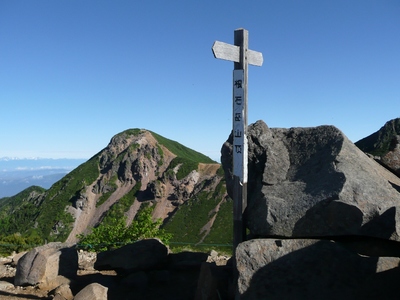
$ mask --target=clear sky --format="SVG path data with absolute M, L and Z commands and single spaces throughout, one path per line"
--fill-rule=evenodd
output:
M 2 0 L 0 6 L 0 157 L 89 158 L 105 147 L 113 135 L 130 128 L 149 129 L 218 160 L 221 147 L 232 129 L 232 62 L 214 59 L 211 48 L 215 40 L 233 44 L 233 31 L 241 27 L 249 30 L 249 48 L 263 53 L 264 63 L 262 67 L 249 66 L 249 124 L 261 119 L 270 127 L 305 127 L 329 124 L 339 128 L 354 142 L 378 130 L 386 121 L 399 117 L 400 89 L 400 1 L 396 0 L 313 0 L 272 0 L 249 1 L 193 0 L 112 1 L 92 0 L 39 0 L 34 1 Z

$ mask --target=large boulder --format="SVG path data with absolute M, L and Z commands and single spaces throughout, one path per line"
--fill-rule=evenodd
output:
M 70 245 L 65 243 L 55 242 L 56 243 L 51 243 L 35 248 L 28 252 L 18 260 L 17 268 L 14 283 L 17 286 L 35 285 L 43 283 L 47 285 L 51 283 L 51 281 L 61 281 L 56 277 L 72 278 L 76 278 L 78 267 L 78 255 L 76 249 Z
M 161 265 L 166 262 L 169 250 L 159 239 L 146 239 L 129 244 L 115 250 L 113 250 L 102 252 L 97 255 L 97 260 L 94 265 L 95 270 L 115 270 L 120 273 L 125 273 L 140 270 L 146 270 L 154 268 Z
M 264 237 L 278 236 L 285 237 L 323 237 L 356 235 L 374 237 L 399 241 L 400 179 L 359 150 L 342 132 L 333 126 L 322 126 L 310 128 L 292 128 L 288 129 L 270 128 L 261 120 L 248 127 L 248 143 L 249 147 L 248 160 L 249 175 L 248 184 L 248 204 L 245 215 L 246 224 L 253 235 Z M 222 162 L 227 179 L 228 193 L 232 194 L 232 135 L 222 148 Z
M 295 239 L 280 240 L 272 239 L 258 239 L 244 242 L 239 245 L 236 250 L 236 264 L 239 272 L 238 291 L 242 299 L 363 299 L 398 299 L 398 287 L 397 282 L 400 274 L 399 258 L 382 258 L 361 256 L 338 243 L 327 240 Z

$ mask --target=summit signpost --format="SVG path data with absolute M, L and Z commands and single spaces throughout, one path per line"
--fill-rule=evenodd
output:
M 243 213 L 247 205 L 247 166 L 248 160 L 247 137 L 247 94 L 248 72 L 248 65 L 262 66 L 263 58 L 262 53 L 248 49 L 248 31 L 241 28 L 234 31 L 234 45 L 229 44 L 217 41 L 213 43 L 212 50 L 215 58 L 227 60 L 234 62 L 233 79 L 233 114 L 232 118 L 233 122 L 233 177 L 234 181 L 233 190 L 233 198 L 234 206 L 233 211 L 234 229 L 233 246 L 235 250 L 237 245 L 245 240 L 245 229 L 243 219 Z

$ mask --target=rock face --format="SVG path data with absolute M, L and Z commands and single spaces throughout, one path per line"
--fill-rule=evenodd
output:
M 245 241 L 239 245 L 236 252 L 236 258 L 239 275 L 238 288 L 241 295 L 240 299 L 350 299 L 398 299 L 398 288 L 396 283 L 400 274 L 398 266 L 399 259 L 361 256 L 345 247 L 340 243 L 327 240 L 294 239 L 286 240 L 263 239 Z
M 271 236 L 294 237 L 323 237 L 356 235 L 395 240 L 399 240 L 400 179 L 372 160 L 350 142 L 342 132 L 333 126 L 323 126 L 312 128 L 271 129 L 262 121 L 257 122 L 248 128 L 249 148 L 249 163 L 248 206 L 246 212 L 247 226 L 253 235 L 265 237 Z M 232 147 L 229 141 L 224 144 L 222 151 L 222 162 L 227 175 L 229 193 L 231 167 L 229 163 Z
M 18 260 L 17 269 L 14 284 L 17 286 L 36 285 L 41 283 L 48 284 L 59 276 L 62 276 L 68 278 L 73 278 L 76 276 L 76 272 L 78 265 L 78 256 L 76 250 L 63 243 L 50 243 L 43 246 L 35 248 L 27 253 Z
M 332 126 L 322 126 L 311 128 L 270 129 L 263 121 L 248 126 L 249 157 L 248 164 L 248 204 L 244 217 L 247 226 L 251 232 L 251 236 L 259 238 L 243 242 L 236 249 L 236 263 L 239 275 L 237 294 L 244 299 L 397 299 L 399 294 L 396 287 L 400 272 L 400 221 L 399 217 L 400 199 L 400 178 L 383 166 L 351 143 L 341 131 Z M 222 163 L 225 171 L 228 193 L 232 191 L 231 159 L 232 155 L 232 136 L 222 147 Z M 398 145 L 394 144 L 387 156 L 397 150 Z

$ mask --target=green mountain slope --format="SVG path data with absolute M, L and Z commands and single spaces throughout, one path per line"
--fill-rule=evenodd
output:
M 389 152 L 390 146 L 393 139 L 396 135 L 400 135 L 400 118 L 396 118 L 385 123 L 386 124 L 376 132 L 356 142 L 355 145 L 363 151 L 371 154 L 377 156 L 383 156 Z
M 73 170 L 47 190 L 36 187 L 29 188 L 14 197 L 0 199 L 0 229 L 3 236 L 19 233 L 24 236 L 33 235 L 38 236 L 44 241 L 62 241 L 77 242 L 76 235 L 90 232 L 91 228 L 109 220 L 123 217 L 127 219 L 127 224 L 133 221 L 137 211 L 144 205 L 153 207 L 153 217 L 162 219 L 165 230 L 174 235 L 172 242 L 193 244 L 202 243 L 230 243 L 232 239 L 232 202 L 227 196 L 223 172 L 221 166 L 206 156 L 179 143 L 143 129 L 129 129 L 114 136 L 106 147 L 90 159 Z

